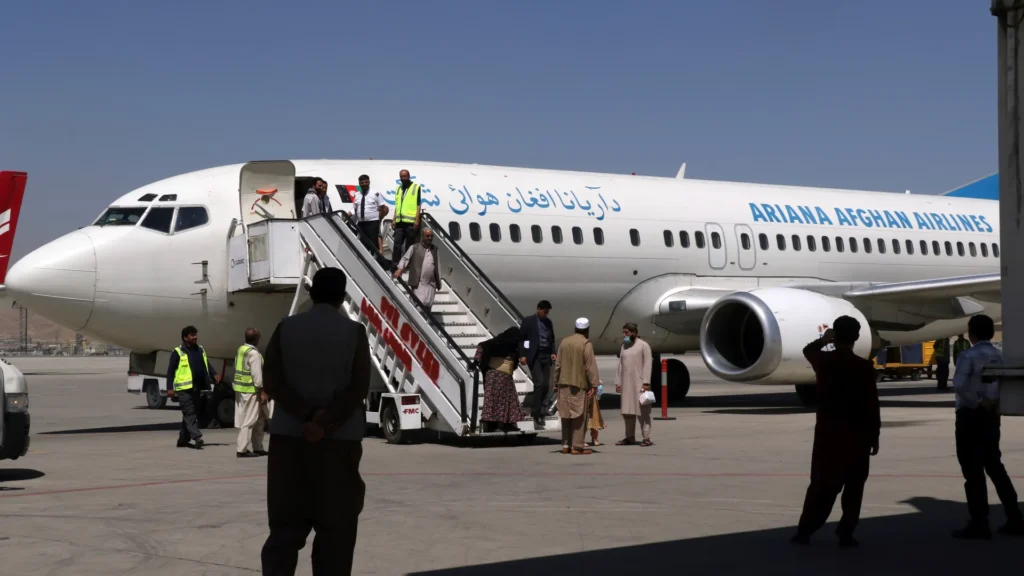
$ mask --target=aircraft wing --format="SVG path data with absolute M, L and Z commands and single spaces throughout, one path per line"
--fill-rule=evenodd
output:
M 999 302 L 1001 281 L 1000 273 L 985 274 L 893 283 L 871 283 L 850 289 L 842 294 L 843 298 L 850 300 L 876 300 L 897 303 L 919 303 L 923 301 L 945 300 L 950 298 L 967 297 L 989 302 Z

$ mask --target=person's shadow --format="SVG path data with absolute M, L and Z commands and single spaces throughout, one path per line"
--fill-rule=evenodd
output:
M 1024 538 L 994 535 L 993 541 L 958 541 L 950 537 L 951 530 L 964 526 L 967 516 L 966 503 L 917 496 L 903 503 L 916 507 L 916 512 L 862 519 L 855 536 L 863 543 L 859 549 L 839 550 L 833 533 L 836 523 L 830 523 L 815 535 L 809 547 L 796 546 L 788 542 L 796 527 L 738 533 L 552 556 L 415 573 L 425 576 L 557 574 L 616 575 L 638 573 L 761 575 L 765 574 L 796 575 L 849 574 L 853 575 L 908 574 L 936 575 L 1001 574 L 1019 573 L 1024 567 Z M 1006 520 L 1000 506 L 995 505 L 991 512 L 993 531 Z M 700 522 L 697 516 L 679 521 Z

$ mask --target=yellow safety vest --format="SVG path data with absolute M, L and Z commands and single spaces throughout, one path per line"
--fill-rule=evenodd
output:
M 255 349 L 253 346 L 247 344 L 240 346 L 237 352 L 234 370 L 233 389 L 235 392 L 246 393 L 256 393 L 256 388 L 253 384 L 251 372 L 245 368 L 245 364 L 244 360 L 248 350 Z M 262 362 L 262 355 L 260 355 L 261 360 Z
M 419 207 L 421 188 L 419 184 L 411 183 L 407 190 L 403 193 L 401 184 L 398 185 L 395 191 L 395 212 L 394 221 L 396 224 L 405 223 L 415 223 L 417 211 Z
M 193 377 L 187 354 L 180 346 L 174 349 L 179 358 L 179 364 L 174 376 L 173 387 L 175 392 L 191 390 L 193 387 Z M 208 360 L 205 350 L 200 345 L 199 348 L 203 355 L 204 363 L 207 369 L 207 373 L 209 373 Z

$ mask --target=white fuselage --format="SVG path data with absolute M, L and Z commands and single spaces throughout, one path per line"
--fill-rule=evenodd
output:
M 690 287 L 742 290 L 761 286 L 829 282 L 893 282 L 998 272 L 998 202 L 928 196 L 422 162 L 294 160 L 298 176 L 320 176 L 328 181 L 333 208 L 347 210 L 333 185 L 355 183 L 364 172 L 392 204 L 399 169 L 407 169 L 424 188 L 423 207 L 450 231 L 457 225 L 460 245 L 524 314 L 532 314 L 539 299 L 550 300 L 557 337 L 569 334 L 576 317 L 589 317 L 598 354 L 617 352 L 624 320 L 636 321 L 656 352 L 679 353 L 697 348 L 698 333 L 670 333 L 656 323 L 658 301 L 665 292 Z M 229 293 L 227 243 L 234 221 L 241 221 L 238 164 L 172 177 L 132 191 L 110 204 L 119 207 L 206 207 L 210 221 L 182 232 L 164 233 L 138 226 L 88 226 L 58 239 L 20 260 L 7 276 L 8 291 L 34 311 L 74 330 L 141 353 L 174 348 L 183 325 L 195 325 L 210 356 L 230 358 L 250 325 L 268 335 L 289 308 L 291 294 Z M 894 344 L 915 342 L 962 332 L 964 321 L 938 321 L 912 332 L 882 332 Z M 644 283 L 655 281 L 666 288 L 649 301 L 628 297 Z M 176 195 L 173 200 L 139 202 L 145 194 Z M 999 318 L 999 305 L 986 305 L 989 313 Z M 561 230 L 561 243 L 553 242 L 553 226 Z M 844 251 L 838 252 L 836 237 L 843 238 Z M 794 250 L 793 235 L 800 237 L 800 250 Z M 779 235 L 785 239 L 785 250 L 779 250 Z

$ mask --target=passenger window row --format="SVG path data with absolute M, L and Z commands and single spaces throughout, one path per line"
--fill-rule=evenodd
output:
M 481 225 L 475 221 L 468 224 L 470 241 L 481 241 L 483 236 Z M 502 226 L 497 223 L 490 223 L 488 227 L 488 233 L 491 241 L 499 243 L 502 239 Z M 454 240 L 459 242 L 462 238 L 461 224 L 451 220 L 448 224 L 448 234 Z M 538 244 L 544 242 L 544 229 L 539 225 L 531 225 L 530 230 L 530 236 L 533 242 Z M 522 239 L 522 232 L 519 224 L 510 224 L 509 229 L 509 239 L 514 243 L 520 243 Z M 563 234 L 560 226 L 550 226 L 550 237 L 552 242 L 556 244 L 563 244 Z M 580 245 L 584 244 L 584 232 L 581 227 L 575 226 L 571 228 L 573 244 Z M 602 245 L 606 242 L 603 229 L 595 226 L 592 231 L 594 245 Z M 633 246 L 640 246 L 639 230 L 630 229 L 630 238 Z
M 885 239 L 877 238 L 874 243 L 868 238 L 848 237 L 848 244 L 843 237 L 835 236 L 835 252 L 844 252 L 848 246 L 851 253 L 856 253 L 862 248 L 864 253 L 871 253 L 875 248 L 879 254 L 885 254 L 891 245 L 892 254 L 906 253 L 908 255 L 915 255 L 915 242 L 907 238 L 902 242 L 898 239 L 891 239 L 891 243 L 887 243 Z M 969 253 L 970 257 L 977 257 L 980 249 L 980 257 L 989 257 L 989 246 L 991 246 L 991 256 L 999 258 L 999 243 L 969 242 L 956 241 L 955 252 L 959 257 L 965 257 Z M 934 256 L 954 256 L 954 243 L 947 241 L 943 242 L 920 240 L 917 246 L 921 255 L 928 256 L 930 251 Z M 802 248 L 801 236 L 793 233 L 788 240 L 792 250 L 799 252 Z M 776 234 L 776 245 L 779 251 L 787 250 L 787 237 L 783 234 Z M 806 249 L 813 252 L 817 250 L 816 237 L 812 235 L 806 235 Z M 832 251 L 831 237 L 821 236 L 821 247 L 824 252 Z M 762 232 L 759 236 L 759 245 L 762 250 L 768 250 L 770 245 L 768 236 Z

